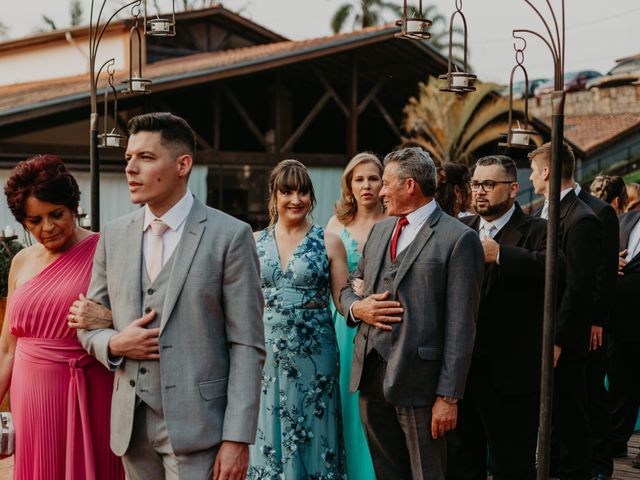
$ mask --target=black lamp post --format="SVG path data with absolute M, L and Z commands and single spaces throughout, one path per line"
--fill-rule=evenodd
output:
M 534 31 L 526 29 L 514 29 L 514 34 L 527 34 L 535 36 L 544 42 L 550 51 L 553 62 L 554 76 L 554 90 L 552 97 L 551 166 L 548 197 L 549 202 L 546 259 L 542 359 L 540 411 L 538 446 L 538 460 L 537 479 L 543 480 L 548 478 L 550 462 L 551 421 L 553 390 L 553 363 L 557 309 L 558 240 L 561 173 L 561 161 L 560 156 L 562 148 L 564 131 L 564 106 L 565 102 L 564 81 L 565 23 L 565 1 L 561 0 L 561 15 L 559 20 L 549 0 L 546 2 L 552 21 L 548 22 L 544 15 L 528 0 L 524 0 L 536 13 L 546 30 L 546 36 Z
M 109 25 L 119 13 L 131 6 L 135 23 L 130 32 L 129 45 L 130 49 L 129 68 L 129 75 L 124 92 L 130 94 L 149 93 L 148 86 L 151 82 L 142 77 L 142 40 L 138 27 L 137 19 L 142 5 L 144 13 L 144 34 L 152 36 L 174 36 L 176 31 L 175 10 L 175 0 L 172 1 L 172 13 L 170 17 L 162 17 L 158 14 L 152 19 L 147 19 L 147 0 L 133 0 L 117 8 L 113 14 L 105 21 L 101 20 L 108 0 L 101 0 L 99 9 L 96 14 L 95 8 L 97 4 L 95 0 L 91 0 L 89 35 L 90 109 L 90 166 L 91 188 L 91 227 L 92 231 L 98 231 L 100 226 L 99 183 L 100 173 L 99 148 L 123 148 L 126 143 L 126 138 L 116 132 L 117 118 L 117 92 L 113 80 L 115 59 L 111 58 L 104 63 L 96 70 L 96 59 L 100 43 Z M 97 93 L 100 74 L 106 68 L 109 75 L 109 85 L 105 92 L 105 132 L 99 136 L 99 118 Z M 113 128 L 110 132 L 107 127 L 109 92 L 114 96 L 114 119 Z M 133 42 L 135 37 L 138 42 L 138 71 L 134 74 L 133 63 Z

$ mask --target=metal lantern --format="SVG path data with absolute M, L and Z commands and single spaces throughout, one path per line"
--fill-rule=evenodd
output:
M 129 78 L 123 82 L 126 87 L 122 92 L 126 94 L 141 94 L 150 93 L 149 86 L 152 82 L 150 80 L 142 78 L 142 66 L 143 62 L 142 53 L 142 38 L 138 24 L 138 19 L 139 11 L 138 7 L 134 7 L 133 15 L 134 17 L 134 26 L 130 29 L 129 42 Z M 137 73 L 134 73 L 133 62 L 133 49 L 134 35 L 137 39 L 137 49 L 138 69 Z
M 508 130 L 506 134 L 506 142 L 499 143 L 500 147 L 512 148 L 528 150 L 532 150 L 536 148 L 535 144 L 531 143 L 532 137 L 539 134 L 529 127 L 528 98 L 529 85 L 528 74 L 524 65 L 524 51 L 526 48 L 526 40 L 522 37 L 513 34 L 514 38 L 523 41 L 523 48 L 518 48 L 514 41 L 514 48 L 516 52 L 516 65 L 512 68 L 510 79 L 509 102 Z M 525 83 L 524 108 L 524 119 L 522 124 L 517 120 L 515 127 L 513 120 L 513 84 L 514 76 L 517 70 L 521 70 L 524 76 Z
M 408 0 L 404 0 L 403 5 L 403 15 L 402 19 L 396 21 L 396 25 L 401 27 L 401 32 L 397 33 L 395 37 L 417 40 L 428 40 L 431 36 L 428 30 L 432 25 L 432 21 L 426 18 L 425 17 L 423 10 L 422 0 L 419 0 L 418 8 L 408 6 Z
M 104 97 L 104 133 L 98 135 L 99 142 L 98 147 L 101 148 L 126 148 L 127 137 L 118 133 L 116 129 L 118 115 L 117 108 L 117 92 L 114 83 L 114 78 L 113 64 L 108 66 L 107 71 L 109 75 L 109 82 L 108 86 L 105 90 Z M 113 95 L 113 111 L 113 126 L 110 131 L 108 127 L 109 119 L 109 95 L 110 91 Z
M 170 16 L 165 16 L 161 17 L 159 12 L 156 12 L 155 18 L 149 18 L 147 12 L 147 0 L 144 0 L 144 35 L 164 37 L 172 37 L 176 35 L 175 4 L 175 0 L 172 0 L 172 12 Z
M 467 49 L 467 25 L 466 18 L 462 12 L 462 0 L 455 0 L 456 9 L 450 18 L 449 39 L 448 72 L 439 76 L 439 79 L 445 80 L 446 84 L 440 91 L 462 94 L 472 92 L 476 90 L 474 86 L 477 76 L 469 72 L 467 58 L 468 54 Z M 464 55 L 463 69 L 460 72 L 453 60 L 453 36 L 454 24 L 455 18 L 459 15 L 463 23 L 464 45 L 463 43 Z

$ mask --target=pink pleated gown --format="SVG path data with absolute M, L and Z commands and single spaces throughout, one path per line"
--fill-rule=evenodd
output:
M 111 452 L 109 445 L 109 425 L 113 375 L 83 350 L 74 331 L 67 326 L 67 317 L 70 306 L 80 293 L 86 293 L 90 280 L 93 257 L 99 235 L 94 234 L 77 243 L 37 275 L 14 291 L 9 308 L 12 335 L 18 337 L 11 384 L 11 406 L 16 432 L 16 444 L 14 464 L 14 480 L 113 480 L 125 478 L 120 459 Z

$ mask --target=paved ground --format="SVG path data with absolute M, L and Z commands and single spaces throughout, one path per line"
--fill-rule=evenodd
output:
M 635 469 L 631 467 L 630 462 L 638 452 L 640 447 L 640 434 L 636 433 L 631 440 L 629 446 L 629 453 L 627 459 L 619 459 L 615 461 L 615 471 L 612 480 L 640 480 L 640 469 Z M 11 457 L 0 461 L 0 480 L 12 480 L 12 474 L 13 458 Z

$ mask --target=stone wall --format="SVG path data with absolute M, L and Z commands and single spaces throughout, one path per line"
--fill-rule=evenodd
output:
M 640 85 L 629 85 L 625 86 L 587 90 L 588 91 L 573 92 L 567 93 L 565 104 L 565 115 L 605 114 L 626 113 L 640 113 Z M 541 118 L 549 117 L 551 114 L 551 102 L 550 95 L 546 95 L 541 98 L 533 98 L 529 100 L 529 107 L 531 115 Z

